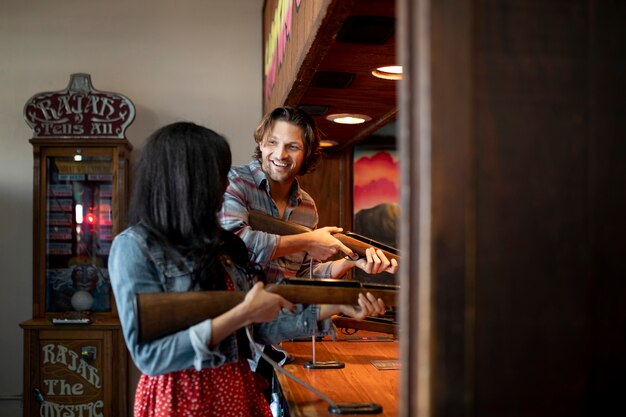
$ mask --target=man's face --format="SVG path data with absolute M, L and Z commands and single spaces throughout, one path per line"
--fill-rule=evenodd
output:
M 262 168 L 266 175 L 273 181 L 279 183 L 291 182 L 296 176 L 302 167 L 305 156 L 305 143 L 303 133 L 300 127 L 284 121 L 277 121 L 272 128 L 259 145 L 261 152 L 261 156 Z

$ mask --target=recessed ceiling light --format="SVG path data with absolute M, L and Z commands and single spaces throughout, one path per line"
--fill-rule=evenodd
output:
M 324 139 L 320 141 L 320 147 L 324 148 L 333 147 L 338 145 L 338 142 L 337 142 L 333 140 Z
M 380 67 L 372 71 L 372 75 L 376 76 L 376 77 L 385 79 L 394 80 L 398 80 L 402 79 L 402 67 L 397 65 L 392 66 L 388 66 Z
M 340 114 L 333 114 L 326 117 L 327 120 L 332 121 L 336 123 L 343 124 L 360 124 L 371 120 L 371 117 L 361 114 L 353 114 L 344 113 Z

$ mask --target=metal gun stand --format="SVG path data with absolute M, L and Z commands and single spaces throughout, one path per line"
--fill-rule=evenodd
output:
M 315 351 L 316 343 L 316 337 L 315 334 L 312 338 L 312 360 L 303 364 L 304 368 L 309 369 L 341 369 L 345 367 L 345 363 L 338 361 L 316 361 L 316 349 Z M 314 279 L 312 275 L 312 263 L 313 259 L 311 257 L 310 262 L 310 270 L 309 268 L 310 279 Z

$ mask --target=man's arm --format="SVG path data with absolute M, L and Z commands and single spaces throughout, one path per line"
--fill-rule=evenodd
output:
M 351 237 L 339 233 L 332 236 L 340 241 L 360 255 L 362 259 L 340 259 L 326 264 L 323 275 L 314 274 L 314 276 L 329 276 L 334 278 L 342 276 L 353 267 L 357 267 L 369 274 L 377 274 L 381 272 L 395 273 L 398 265 L 398 258 L 395 252 L 390 252 L 391 249 L 382 244 L 377 244 L 380 246 L 369 246 L 378 243 L 368 239 Z M 250 225 L 257 230 L 262 230 L 267 232 L 282 235 L 281 239 L 302 235 L 312 231 L 308 227 L 289 221 L 281 220 L 256 211 L 251 211 L 249 214 Z
M 322 228 L 296 235 L 280 236 L 278 246 L 275 253 L 275 258 L 298 252 L 306 252 L 314 259 L 325 260 L 341 251 L 348 256 L 355 257 L 354 252 L 331 234 L 343 232 L 343 228 L 333 227 L 324 227 Z
M 331 276 L 334 278 L 343 276 L 352 268 L 357 267 L 369 274 L 376 274 L 384 272 L 395 274 L 398 268 L 398 263 L 395 258 L 389 259 L 382 250 L 371 247 L 366 250 L 366 256 L 357 260 L 353 260 L 345 258 L 334 261 L 331 268 Z
M 270 215 L 271 209 L 267 207 L 269 203 L 260 191 L 256 189 L 254 184 L 247 184 L 248 179 L 244 180 L 232 171 L 229 175 L 229 185 L 225 194 L 222 209 L 218 216 L 220 223 L 225 229 L 237 234 L 254 254 L 256 262 L 264 265 L 271 260 L 296 253 L 305 252 L 311 255 L 315 259 L 324 260 L 340 252 L 352 257 L 354 256 L 354 252 L 331 234 L 341 232 L 342 228 L 332 227 L 325 227 L 298 235 L 282 236 L 251 229 L 249 221 L 249 206 Z M 254 193 L 260 193 L 256 197 Z
M 232 171 L 229 174 L 229 185 L 225 193 L 223 205 L 221 210 L 218 214 L 218 219 L 223 228 L 236 234 L 243 240 L 248 250 L 252 253 L 253 261 L 265 267 L 269 264 L 270 260 L 275 257 L 275 252 L 278 246 L 279 236 L 269 233 L 253 230 L 249 225 L 249 219 L 248 206 L 254 202 L 249 201 L 251 191 L 246 189 L 255 186 L 248 183 L 254 180 L 251 178 L 242 178 L 239 174 Z M 258 207 L 264 207 L 264 203 L 259 196 L 255 202 Z
M 218 216 L 223 228 L 239 235 L 253 255 L 253 260 L 266 268 L 271 260 L 297 253 L 305 252 L 314 259 L 322 261 L 340 252 L 350 257 L 354 257 L 354 252 L 331 234 L 343 232 L 341 228 L 325 227 L 297 235 L 284 236 L 251 229 L 248 207 L 252 207 L 256 210 L 269 215 L 271 211 L 271 202 L 262 190 L 257 189 L 252 176 L 246 177 L 231 170 L 229 177 L 229 185 L 225 193 L 223 207 Z M 318 277 L 324 277 L 337 278 L 342 276 L 353 267 L 358 267 L 369 273 L 375 273 L 383 271 L 394 273 L 397 268 L 397 262 L 393 261 L 391 265 L 384 256 L 379 256 L 374 252 L 370 257 L 362 258 L 357 261 L 341 259 L 321 264 L 315 262 L 313 276 Z M 308 264 L 303 266 L 308 269 Z

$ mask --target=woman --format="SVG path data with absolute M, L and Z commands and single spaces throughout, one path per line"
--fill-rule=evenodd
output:
M 227 176 L 231 163 L 230 149 L 225 139 L 211 130 L 191 123 L 179 122 L 162 127 L 150 137 L 142 153 L 137 167 L 130 207 L 130 227 L 114 239 L 109 258 L 109 272 L 126 343 L 134 362 L 142 373 L 135 397 L 135 416 L 271 416 L 269 407 L 246 360 L 251 349 L 243 334 L 244 327 L 252 325 L 256 342 L 269 344 L 296 337 L 328 334 L 330 327 L 328 316 L 340 312 L 362 320 L 365 316 L 384 312 L 384 303 L 369 294 L 359 296 L 359 306 L 296 306 L 278 295 L 264 291 L 263 274 L 258 266 L 251 263 L 245 245 L 238 237 L 220 227 L 217 217 L 228 182 Z M 139 344 L 133 300 L 137 293 L 200 290 L 228 290 L 247 291 L 244 301 L 223 314 L 157 340 Z

